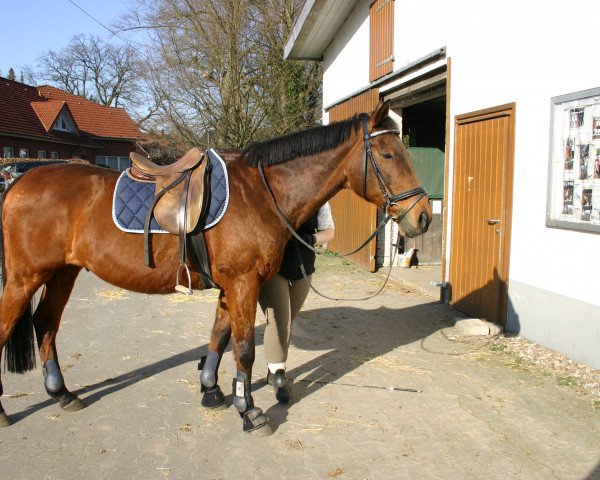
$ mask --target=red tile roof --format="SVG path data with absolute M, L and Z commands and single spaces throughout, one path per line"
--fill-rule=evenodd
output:
M 47 100 L 43 101 L 35 101 L 30 103 L 35 112 L 42 123 L 46 131 L 50 131 L 59 113 L 66 104 L 64 101 Z
M 19 133 L 26 135 L 32 135 L 49 137 L 36 113 L 31 107 L 31 102 L 35 102 L 43 100 L 40 96 L 36 88 L 21 83 L 0 78 L 0 131 Z
M 68 140 L 81 142 L 84 136 L 86 144 L 97 145 L 94 140 L 113 139 L 135 140 L 141 138 L 141 133 L 139 129 L 124 109 L 103 106 L 49 86 L 34 87 L 0 77 L 0 132 L 11 134 L 31 136 L 49 140 Z M 68 108 L 77 126 L 80 135 L 69 134 L 52 130 L 48 132 L 62 108 Z
M 53 100 L 61 100 L 66 102 L 78 128 L 82 131 L 96 137 L 137 139 L 141 138 L 141 133 L 136 123 L 134 122 L 123 108 L 110 107 L 106 107 L 51 86 L 41 86 L 37 88 L 43 97 Z

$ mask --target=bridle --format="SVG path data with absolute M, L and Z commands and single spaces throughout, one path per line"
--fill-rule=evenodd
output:
M 363 165 L 363 196 L 366 200 L 367 186 L 368 165 L 370 162 L 385 201 L 382 207 L 385 214 L 383 219 L 369 237 L 358 247 L 350 252 L 338 254 L 341 256 L 349 256 L 364 248 L 386 225 L 393 217 L 388 210 L 395 205 L 400 208 L 397 202 L 416 196 L 417 197 L 408 208 L 400 213 L 395 219 L 398 224 L 426 194 L 425 189 L 421 186 L 398 194 L 394 194 L 386 180 L 373 154 L 370 142 L 372 138 L 386 134 L 400 135 L 400 131 L 396 129 L 379 130 L 368 134 L 368 114 L 361 115 L 365 155 Z M 259 174 L 269 194 L 277 212 L 286 227 L 301 244 L 318 254 L 320 252 L 311 245 L 305 242 L 296 232 L 285 215 L 281 210 L 267 181 L 261 161 L 259 159 L 258 164 Z M 390 257 L 390 266 L 385 280 L 381 287 L 374 293 L 362 298 L 337 298 L 328 296 L 318 291 L 312 284 L 306 272 L 298 250 L 301 271 L 304 278 L 315 293 L 325 298 L 332 300 L 360 301 L 367 300 L 376 296 L 383 291 L 389 279 L 395 259 L 396 248 L 394 250 L 394 255 Z
M 357 248 L 349 252 L 343 253 L 339 253 L 339 256 L 349 256 L 359 251 L 367 245 L 385 226 L 393 218 L 397 223 L 401 222 L 404 218 L 426 194 L 425 189 L 421 186 L 398 194 L 394 194 L 386 180 L 373 154 L 370 142 L 371 139 L 381 135 L 388 134 L 400 135 L 400 131 L 396 129 L 379 130 L 368 134 L 368 114 L 363 114 L 358 118 L 362 118 L 362 126 L 365 155 L 363 165 L 363 196 L 366 200 L 368 167 L 370 162 L 385 201 L 382 207 L 385 214 L 383 218 L 377 227 L 367 239 Z M 259 159 L 258 164 L 258 168 L 261 179 L 267 190 L 279 216 L 286 227 L 300 243 L 314 252 L 319 253 L 317 249 L 304 241 L 296 232 L 285 215 L 281 210 L 269 185 L 264 172 L 262 163 Z M 417 197 L 408 208 L 395 217 L 390 214 L 389 209 L 394 205 L 399 207 L 398 202 L 415 196 Z
M 372 151 L 371 145 L 369 140 L 381 135 L 388 134 L 400 135 L 400 131 L 396 129 L 381 130 L 369 133 L 367 129 L 368 121 L 368 117 L 366 114 L 362 116 L 362 125 L 365 154 L 363 165 L 363 197 L 366 198 L 367 190 L 367 185 L 368 165 L 370 163 L 379 185 L 382 194 L 385 199 L 385 203 L 382 207 L 386 216 L 392 217 L 389 211 L 390 207 L 395 206 L 399 207 L 398 202 L 418 195 L 418 198 L 411 204 L 409 208 L 402 212 L 395 220 L 399 223 L 410 211 L 426 194 L 425 189 L 421 186 L 395 195 L 386 180 L 376 160 Z

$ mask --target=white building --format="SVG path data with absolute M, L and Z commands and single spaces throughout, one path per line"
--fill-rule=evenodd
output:
M 502 2 L 457 1 L 399 2 L 392 0 L 307 0 L 286 47 L 285 56 L 323 61 L 323 118 L 325 123 L 357 108 L 367 111 L 378 98 L 389 99 L 411 147 L 440 147 L 445 153 L 441 251 L 443 278 L 449 285 L 443 298 L 464 313 L 502 323 L 510 331 L 600 369 L 600 61 L 598 56 L 600 5 L 597 1 L 553 2 L 538 3 L 509 0 Z

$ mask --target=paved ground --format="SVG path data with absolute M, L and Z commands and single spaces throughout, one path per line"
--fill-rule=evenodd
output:
M 312 293 L 295 327 L 290 362 L 295 401 L 287 406 L 276 404 L 271 387 L 266 386 L 262 337 L 264 322 L 260 315 L 257 322 L 257 360 L 253 378 L 255 402 L 269 413 L 275 432 L 271 437 L 259 438 L 242 433 L 240 419 L 233 406 L 221 412 L 206 412 L 199 405 L 198 360 L 205 352 L 214 312 L 214 292 L 200 292 L 192 297 L 142 295 L 118 290 L 83 272 L 68 305 L 59 338 L 62 366 L 68 384 L 89 406 L 76 413 L 65 413 L 44 394 L 40 368 L 24 375 L 3 374 L 5 392 L 2 402 L 15 424 L 0 430 L 0 479 L 271 479 L 292 478 L 328 479 L 600 479 L 600 412 L 593 400 L 528 369 L 496 349 L 489 339 L 461 338 L 452 326 L 453 314 L 437 303 L 437 299 L 396 282 L 377 298 L 363 302 L 322 300 Z M 327 294 L 358 296 L 375 290 L 381 279 L 334 259 L 322 259 L 316 282 Z M 230 351 L 221 365 L 221 386 L 229 394 L 234 369 Z

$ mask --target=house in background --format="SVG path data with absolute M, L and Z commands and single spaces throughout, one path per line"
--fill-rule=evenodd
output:
M 15 158 L 64 159 L 79 158 L 87 160 L 93 164 L 104 165 L 114 169 L 123 170 L 129 166 L 129 153 L 135 151 L 142 153 L 136 145 L 142 138 L 140 130 L 124 109 L 103 106 L 51 86 L 43 86 L 35 87 L 0 77 L 0 152 L 3 158 Z
M 500 323 L 509 330 L 593 367 L 600 368 L 600 254 L 600 66 L 596 59 L 597 32 L 584 20 L 600 16 L 600 3 L 590 0 L 582 0 L 571 6 L 571 18 L 566 21 L 564 3 L 544 3 L 544 7 L 514 0 L 502 2 L 396 2 L 392 0 L 306 0 L 285 49 L 285 58 L 323 61 L 323 123 L 342 119 L 361 111 L 368 112 L 382 99 L 390 101 L 394 116 L 414 159 L 427 157 L 427 164 L 418 174 L 428 189 L 431 173 L 443 161 L 443 198 L 434 207 L 442 234 L 432 241 L 440 243 L 443 288 L 441 299 L 468 315 Z M 377 211 L 347 192 L 332 200 L 336 222 L 336 237 L 355 245 L 376 225 Z M 370 269 L 376 249 L 369 251 L 364 259 L 352 259 Z

